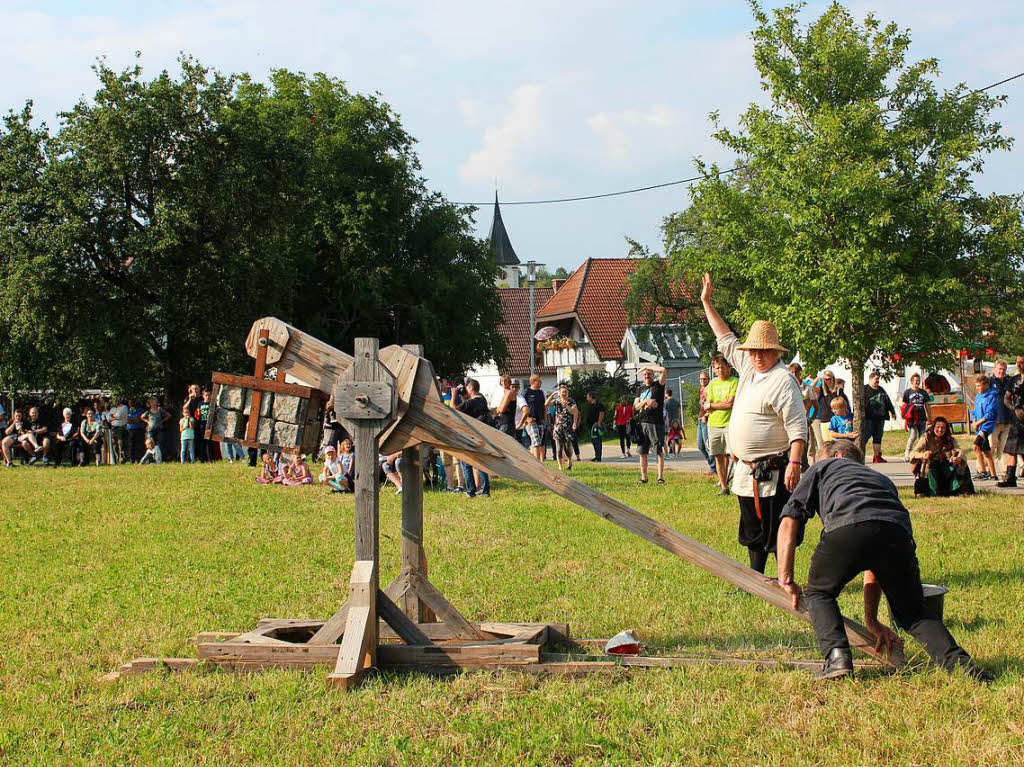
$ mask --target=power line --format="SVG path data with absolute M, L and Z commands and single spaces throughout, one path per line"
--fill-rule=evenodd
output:
M 632 194 L 691 183 L 702 180 L 705 176 L 699 175 L 683 179 L 612 192 L 571 197 L 513 201 L 501 201 L 503 206 L 554 204 L 608 198 Z M 983 92 L 1018 79 L 1024 77 L 1024 71 L 980 88 L 974 89 L 968 93 Z M 492 203 L 488 202 L 455 202 L 451 204 L 457 205 L 483 207 Z M 727 175 L 743 169 L 744 165 L 739 165 L 727 170 L 719 171 L 717 175 Z

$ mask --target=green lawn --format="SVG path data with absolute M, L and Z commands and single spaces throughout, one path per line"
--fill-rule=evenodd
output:
M 186 638 L 202 630 L 246 631 L 261 617 L 326 617 L 342 600 L 352 561 L 352 496 L 327 495 L 321 488 L 257 487 L 249 467 L 222 465 L 49 470 L 22 469 L 0 473 L 0 764 L 132 763 L 211 764 L 599 764 L 1007 764 L 1024 761 L 1024 666 L 1020 635 L 1024 605 L 1023 509 L 1009 496 L 907 501 L 913 513 L 924 579 L 951 587 L 945 611 L 953 634 L 999 677 L 991 688 L 925 668 L 890 676 L 869 673 L 840 684 L 820 685 L 804 672 L 695 667 L 562 680 L 480 672 L 442 681 L 416 675 L 375 677 L 353 695 L 326 689 L 323 672 L 147 674 L 104 684 L 99 677 L 136 656 L 194 656 Z M 543 490 L 497 480 L 492 500 L 427 493 L 425 515 L 431 578 L 471 620 L 568 621 L 575 636 L 606 636 L 632 627 L 658 652 L 684 649 L 731 650 L 767 656 L 815 657 L 813 635 L 805 625 Z M 574 471 L 581 479 L 738 558 L 735 500 L 717 497 L 704 479 L 671 474 L 668 486 L 636 488 L 631 474 L 585 464 Z M 399 498 L 386 491 L 381 504 L 382 581 L 397 571 Z M 820 527 L 815 522 L 797 559 L 801 577 Z M 860 617 L 858 589 L 851 587 L 843 608 Z

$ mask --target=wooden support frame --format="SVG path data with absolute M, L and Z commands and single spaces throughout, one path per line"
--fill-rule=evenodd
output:
M 267 618 L 246 633 L 203 632 L 196 639 L 198 657 L 217 666 L 236 669 L 333 667 L 327 682 L 338 689 L 353 690 L 373 667 L 414 668 L 444 672 L 469 668 L 511 668 L 539 673 L 587 673 L 608 667 L 686 665 L 688 658 L 673 664 L 650 659 L 585 662 L 541 656 L 542 647 L 552 641 L 568 641 L 569 630 L 566 624 L 475 623 L 466 619 L 428 578 L 423 533 L 421 448 L 428 443 L 493 474 L 538 483 L 615 524 L 802 619 L 810 620 L 805 609 L 792 610 L 789 597 L 775 582 L 631 508 L 535 461 L 515 440 L 442 405 L 431 366 L 418 347 L 380 349 L 376 339 L 356 339 L 354 358 L 272 318 L 255 322 L 246 346 L 255 359 L 259 388 L 254 388 L 249 428 L 258 417 L 260 393 L 270 391 L 315 397 L 325 390 L 333 391 L 337 411 L 356 442 L 355 559 L 346 602 L 327 620 Z M 401 570 L 384 591 L 379 586 L 379 523 L 378 452 L 403 451 Z M 894 667 L 904 664 L 902 652 L 880 655 L 873 649 L 873 637 L 855 621 L 845 621 L 852 645 Z M 239 385 L 248 378 L 215 374 L 216 385 Z M 277 364 L 278 381 L 263 381 L 261 377 L 271 359 Z M 298 387 L 282 381 L 287 371 L 312 386 Z M 139 669 L 155 667 L 158 662 L 140 658 Z M 174 668 L 191 666 L 177 658 Z

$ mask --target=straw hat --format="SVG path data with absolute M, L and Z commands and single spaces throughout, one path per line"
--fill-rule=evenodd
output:
M 763 320 L 757 320 L 752 324 L 745 343 L 737 348 L 744 351 L 757 350 L 774 350 L 782 352 L 789 352 L 787 348 L 782 346 L 779 342 L 778 330 L 773 323 Z

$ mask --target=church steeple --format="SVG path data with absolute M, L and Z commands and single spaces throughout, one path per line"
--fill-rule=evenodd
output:
M 517 266 L 520 262 L 516 254 L 504 225 L 500 210 L 497 191 L 495 191 L 495 198 L 492 223 L 489 235 L 492 250 L 496 263 L 500 266 Z

